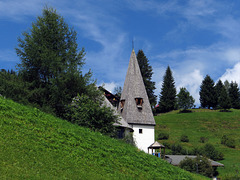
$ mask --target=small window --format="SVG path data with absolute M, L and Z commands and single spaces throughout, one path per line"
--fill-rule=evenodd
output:
M 142 109 L 143 99 L 144 98 L 135 98 L 136 104 L 139 109 Z
M 139 134 L 142 134 L 143 133 L 143 129 L 139 129 Z
M 123 108 L 125 103 L 125 100 L 121 100 L 120 102 L 121 108 Z

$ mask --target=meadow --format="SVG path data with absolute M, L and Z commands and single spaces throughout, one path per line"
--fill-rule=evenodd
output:
M 35 108 L 24 106 L 7 99 L 0 97 L 0 179 L 206 179 L 204 177 L 189 173 L 177 167 L 175 167 L 158 158 L 138 150 L 137 148 L 122 141 L 105 136 L 98 132 L 93 132 L 89 129 L 78 126 L 48 114 L 46 114 Z
M 224 154 L 224 160 L 217 161 L 224 164 L 224 167 L 219 167 L 218 170 L 220 178 L 225 179 L 240 178 L 240 117 L 240 110 L 231 109 L 231 112 L 220 112 L 216 110 L 199 109 L 195 109 L 190 113 L 179 113 L 179 111 L 173 111 L 169 113 L 161 114 L 155 117 L 156 123 L 155 136 L 157 139 L 159 132 L 165 133 L 169 135 L 169 140 L 159 140 L 160 143 L 167 143 L 170 145 L 175 144 L 179 144 L 181 145 L 190 152 L 194 147 L 201 147 L 208 143 L 212 144 L 216 149 Z M 236 148 L 231 148 L 221 144 L 221 139 L 224 134 L 231 138 L 235 140 Z M 188 136 L 190 142 L 181 142 L 179 138 L 183 135 Z M 200 142 L 201 136 L 207 139 L 205 143 Z M 171 152 L 168 149 L 167 152 Z

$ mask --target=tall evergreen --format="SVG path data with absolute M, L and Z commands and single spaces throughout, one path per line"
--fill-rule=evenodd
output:
M 209 75 L 206 75 L 206 76 L 202 82 L 201 86 L 200 87 L 200 101 L 201 105 L 204 109 L 206 106 L 209 110 L 211 107 L 214 108 L 217 106 L 217 99 L 216 92 L 214 86 L 214 82 Z
M 239 90 L 238 85 L 237 83 L 232 81 L 229 86 L 228 92 L 230 100 L 232 107 L 232 108 L 239 109 L 240 107 L 240 94 Z
M 161 112 L 168 112 L 175 109 L 176 105 L 176 91 L 174 79 L 172 75 L 172 72 L 169 66 L 168 66 L 166 70 L 165 74 L 163 78 L 163 82 L 160 94 L 159 104 L 158 111 Z
M 220 108 L 224 109 L 224 111 L 228 111 L 226 110 L 231 108 L 231 102 L 228 94 L 226 88 L 223 87 L 221 90 L 221 92 L 219 98 L 219 104 Z
M 75 31 L 67 25 L 62 17 L 52 8 L 44 8 L 42 16 L 39 16 L 33 24 L 31 30 L 23 33 L 23 38 L 18 38 L 18 48 L 16 48 L 17 55 L 21 58 L 21 62 L 19 65 L 19 71 L 25 81 L 30 83 L 29 89 L 31 93 L 29 97 L 29 101 L 44 109 L 53 109 L 57 115 L 61 116 L 64 110 L 65 105 L 71 102 L 71 99 L 79 93 L 85 90 L 87 84 L 90 76 L 90 74 L 88 74 L 84 77 L 81 72 L 81 68 L 84 63 L 84 49 L 78 50 L 77 39 L 77 35 Z
M 221 94 L 222 90 L 222 88 L 226 88 L 225 87 L 220 79 L 215 86 L 215 90 L 217 99 L 217 107 L 219 107 L 219 98 Z
M 158 96 L 154 95 L 154 90 L 156 89 L 155 84 L 156 83 L 152 81 L 153 70 L 151 64 L 150 66 L 148 58 L 145 55 L 143 51 L 144 50 L 139 50 L 137 54 L 137 58 L 141 73 L 147 93 L 150 103 L 150 104 L 152 108 L 156 105 L 157 101 L 157 97 Z

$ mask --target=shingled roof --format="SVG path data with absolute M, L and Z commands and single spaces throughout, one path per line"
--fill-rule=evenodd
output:
M 131 124 L 140 124 L 155 125 L 155 121 L 153 116 L 152 111 L 147 94 L 143 80 L 140 70 L 134 49 L 132 51 L 126 77 L 125 80 L 123 90 L 121 95 L 120 104 L 118 107 L 118 111 L 127 122 Z M 142 103 L 138 106 L 136 103 L 137 100 L 142 100 Z M 124 101 L 124 106 L 122 107 L 121 105 L 121 101 Z

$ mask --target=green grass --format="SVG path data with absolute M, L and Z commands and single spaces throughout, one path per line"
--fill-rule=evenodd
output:
M 138 149 L 119 140 L 114 139 L 78 126 L 44 113 L 35 108 L 23 106 L 12 101 L 0 98 L 0 179 L 203 179 L 204 177 L 195 175 L 173 166 L 162 160 L 151 155 L 146 154 Z
M 201 110 L 197 109 L 190 113 L 178 113 L 178 111 L 175 111 L 157 116 L 155 116 L 156 124 L 156 130 L 155 128 L 156 138 L 160 132 L 164 132 L 169 134 L 169 140 L 160 140 L 161 143 L 166 142 L 172 144 L 177 143 L 190 150 L 194 147 L 200 147 L 204 145 L 204 143 L 199 143 L 200 137 L 207 137 L 208 139 L 207 143 L 213 144 L 216 148 L 218 150 L 224 154 L 224 160 L 218 162 L 224 163 L 225 167 L 223 168 L 218 168 L 219 173 L 220 173 L 219 177 L 225 178 L 228 177 L 232 177 L 237 174 L 240 176 L 237 172 L 240 171 L 240 110 L 232 110 L 232 112 L 222 112 L 210 110 Z M 221 138 L 224 134 L 236 140 L 236 148 L 230 148 L 225 146 L 221 144 Z M 180 142 L 181 135 L 187 135 L 189 138 L 189 143 L 184 143 Z

